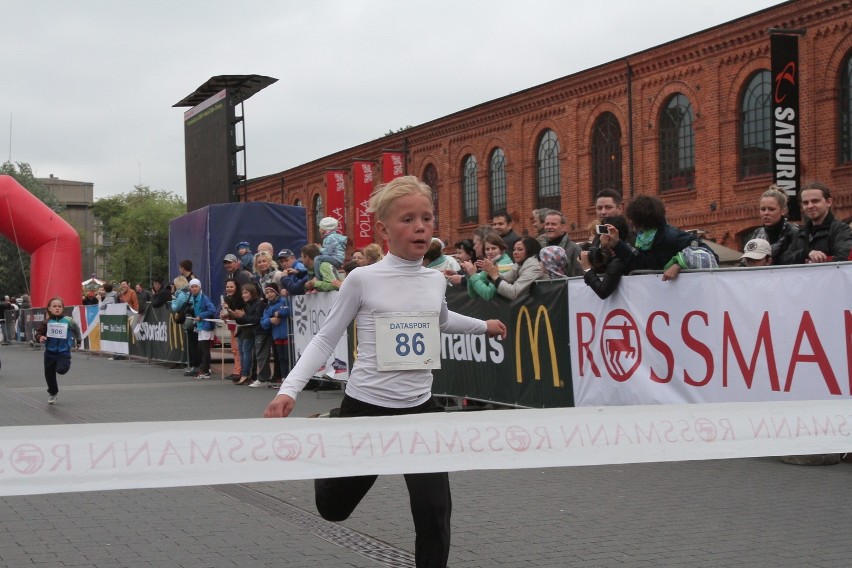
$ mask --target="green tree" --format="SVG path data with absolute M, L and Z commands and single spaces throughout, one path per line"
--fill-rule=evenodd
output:
M 21 249 L 12 241 L 0 235 L 0 294 L 18 295 L 29 292 L 30 262 L 30 255 Z M 56 199 L 37 179 L 34 175 L 31 166 L 27 163 L 18 162 L 14 164 L 8 161 L 0 165 L 0 175 L 7 175 L 12 177 L 22 186 L 56 212 L 61 212 L 61 207 Z
M 133 192 L 99 199 L 94 203 L 94 214 L 100 225 L 103 245 L 96 247 L 96 252 L 105 262 L 107 279 L 117 281 L 126 279 L 132 283 L 140 282 L 147 287 L 150 275 L 168 276 L 168 225 L 170 220 L 186 213 L 186 202 L 171 192 L 151 190 L 148 186 L 136 185 Z

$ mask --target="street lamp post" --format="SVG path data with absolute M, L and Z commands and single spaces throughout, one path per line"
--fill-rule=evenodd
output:
M 149 263 L 149 273 L 148 284 L 150 287 L 152 280 L 152 239 L 158 236 L 158 231 L 154 230 L 146 230 L 144 233 L 148 241 Z

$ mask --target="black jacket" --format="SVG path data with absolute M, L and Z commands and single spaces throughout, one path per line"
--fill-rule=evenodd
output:
M 625 272 L 625 263 L 617 257 L 612 256 L 605 265 L 605 269 L 602 275 L 594 269 L 590 269 L 584 273 L 584 282 L 602 299 L 606 299 L 614 292 Z
M 681 230 L 666 223 L 658 229 L 655 235 L 653 243 L 649 250 L 641 250 L 633 248 L 623 240 L 619 240 L 614 249 L 615 254 L 625 265 L 625 273 L 637 270 L 664 270 L 666 265 L 675 255 L 691 245 L 697 238 L 692 234 Z
M 780 222 L 768 227 L 761 227 L 754 231 L 749 240 L 758 238 L 763 239 L 770 243 L 771 247 L 773 263 L 775 265 L 783 264 L 783 257 L 787 250 L 795 239 L 799 229 L 798 225 L 788 221 L 786 218 L 782 218 Z
M 805 262 L 810 252 L 816 250 L 823 252 L 834 262 L 847 261 L 852 247 L 852 231 L 848 224 L 838 220 L 829 212 L 822 224 L 814 225 L 810 219 L 799 230 L 791 245 L 783 255 L 781 264 L 801 264 Z
M 165 305 L 172 300 L 172 295 L 170 289 L 166 286 L 162 286 L 158 292 L 154 293 L 151 299 L 151 305 L 154 309 Z

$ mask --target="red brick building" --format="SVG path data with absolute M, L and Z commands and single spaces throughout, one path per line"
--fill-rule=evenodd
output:
M 594 218 L 593 195 L 604 186 L 622 190 L 625 199 L 641 194 L 657 195 L 665 202 L 670 223 L 685 229 L 705 229 L 712 240 L 740 249 L 743 237 L 759 224 L 757 206 L 760 194 L 772 183 L 770 143 L 773 126 L 768 108 L 771 93 L 769 28 L 806 29 L 799 41 L 801 183 L 818 180 L 833 188 L 835 216 L 848 220 L 852 215 L 852 0 L 795 0 L 656 47 L 422 124 L 247 183 L 248 200 L 305 205 L 310 226 L 315 228 L 326 202 L 325 169 L 350 168 L 354 159 L 380 160 L 382 149 L 406 150 L 406 173 L 421 177 L 436 190 L 437 235 L 449 243 L 469 235 L 476 225 L 490 223 L 492 212 L 505 208 L 513 215 L 518 234 L 530 228 L 530 210 L 544 206 L 561 210 L 570 221 L 572 238 L 586 238 L 584 226 Z M 354 207 L 351 197 L 347 197 L 347 220 L 353 219 Z

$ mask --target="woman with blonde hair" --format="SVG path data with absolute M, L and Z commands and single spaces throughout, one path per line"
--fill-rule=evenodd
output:
M 382 260 L 383 256 L 382 249 L 378 243 L 372 243 L 363 248 L 363 253 L 365 262 L 364 266 L 374 264 Z
M 757 239 L 764 239 L 770 243 L 772 260 L 773 265 L 783 264 L 780 258 L 795 238 L 799 228 L 796 224 L 787 221 L 787 196 L 777 185 L 773 185 L 762 194 L 759 203 L 759 209 L 762 226 L 753 232 L 748 240 Z
M 256 253 L 253 261 L 254 275 L 253 275 L 255 283 L 257 283 L 260 290 L 263 290 L 266 284 L 274 281 L 278 268 L 277 264 L 265 249 Z
M 370 199 L 369 208 L 376 218 L 376 233 L 387 242 L 389 252 L 381 261 L 352 271 L 344 281 L 325 322 L 304 351 L 264 413 L 267 418 L 287 417 L 293 409 L 297 396 L 317 369 L 327 360 L 342 335 L 354 319 L 359 330 L 357 354 L 339 411 L 340 420 L 362 416 L 385 416 L 440 412 L 445 410 L 432 395 L 432 371 L 440 360 L 441 332 L 506 338 L 506 326 L 497 320 L 484 321 L 451 312 L 446 303 L 446 281 L 441 273 L 422 266 L 422 260 L 431 243 L 434 226 L 432 193 L 429 187 L 413 176 L 402 176 L 379 188 Z M 446 566 L 450 548 L 451 495 L 448 473 L 405 474 L 416 535 L 414 548 L 416 567 Z M 321 517 L 338 523 L 349 517 L 377 480 L 376 474 L 315 480 L 315 501 Z M 424 329 L 415 333 L 394 331 L 403 329 Z M 386 349 L 390 342 L 407 348 Z

